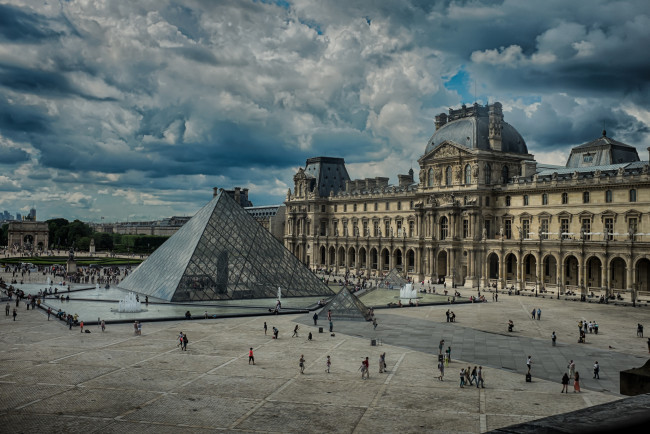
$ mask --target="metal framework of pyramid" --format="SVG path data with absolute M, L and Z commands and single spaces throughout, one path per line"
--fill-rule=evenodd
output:
M 176 302 L 276 298 L 280 287 L 282 297 L 317 296 L 331 297 L 335 294 L 236 202 L 225 193 L 220 192 L 177 232 L 163 244 L 146 260 L 119 284 L 120 288 L 168 301 Z
M 398 289 L 403 287 L 407 282 L 401 275 L 399 270 L 397 268 L 393 268 L 382 280 L 383 286 L 387 288 L 391 287 L 394 289 Z
M 319 315 L 323 318 L 327 318 L 327 313 L 331 310 L 333 320 L 341 319 L 342 320 L 355 320 L 366 321 L 370 319 L 370 315 L 369 308 L 362 303 L 357 296 L 352 293 L 345 285 L 335 297 L 330 300 L 324 307 Z

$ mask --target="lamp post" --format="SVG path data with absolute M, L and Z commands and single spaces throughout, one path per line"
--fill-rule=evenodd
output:
M 539 283 L 537 279 L 536 278 L 535 285 L 535 297 L 539 296 L 538 295 L 537 293 L 538 285 Z

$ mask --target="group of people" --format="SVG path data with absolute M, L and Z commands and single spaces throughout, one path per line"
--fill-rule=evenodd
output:
M 467 368 L 461 368 L 460 375 L 460 386 L 462 389 L 466 385 L 472 385 L 475 383 L 477 388 L 484 388 L 484 375 L 482 366 L 476 367 L 475 365 L 472 370 L 469 365 Z
M 446 312 L 446 322 L 455 322 L 456 314 L 448 309 Z

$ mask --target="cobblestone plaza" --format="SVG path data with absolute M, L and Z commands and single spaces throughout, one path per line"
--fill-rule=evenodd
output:
M 334 320 L 335 336 L 318 332 L 309 314 L 172 322 L 145 322 L 142 336 L 134 336 L 131 324 L 109 325 L 104 334 L 93 324 L 90 334 L 68 329 L 40 311 L 26 310 L 22 303 L 15 322 L 3 315 L 0 384 L 0 417 L 4 432 L 206 432 L 216 430 L 243 432 L 481 432 L 620 399 L 618 392 L 620 370 L 643 365 L 647 359 L 646 339 L 636 337 L 636 324 L 648 320 L 648 309 L 503 294 L 496 302 L 376 310 L 379 325 L 375 331 L 370 323 Z M 574 360 L 582 378 L 582 393 L 560 395 L 560 379 L 570 358 Z M 459 388 L 458 373 L 462 367 L 477 365 L 485 367 L 485 389 Z M 441 383 L 435 376 L 439 339 L 452 348 L 452 360 Z M 599 335 L 587 334 L 587 344 L 577 344 L 577 322 L 582 319 L 599 321 Z M 362 381 L 358 366 L 364 357 L 370 357 L 370 379 Z M 524 382 L 526 355 L 533 356 L 533 383 Z M 180 352 L 176 342 L 180 330 L 189 336 L 188 352 Z M 377 366 L 380 353 L 385 352 L 389 372 L 379 375 Z M 596 359 L 601 364 L 600 380 L 592 379 L 591 368 Z M 445 311 L 450 308 L 457 314 L 457 323 L 445 323 Z M 530 320 L 530 310 L 541 308 L 542 320 Z M 297 362 L 302 354 L 306 360 L 305 374 L 301 376 Z M 515 331 L 510 334 L 505 331 L 508 318 L 515 322 Z M 255 352 L 255 365 L 248 365 L 248 348 Z M 551 331 L 558 333 L 558 346 L 551 347 Z M 331 373 L 324 372 L 327 355 L 332 359 Z M 279 328 L 279 340 L 271 339 L 271 327 Z M 298 338 L 289 337 L 296 324 L 300 326 Z M 269 330 L 266 336 L 262 327 L 266 320 Z M 325 318 L 319 319 L 319 326 L 327 326 Z M 371 338 L 379 341 L 377 346 L 370 346 Z M 460 290 L 466 298 L 470 290 Z M 306 340 L 310 331 L 314 340 Z

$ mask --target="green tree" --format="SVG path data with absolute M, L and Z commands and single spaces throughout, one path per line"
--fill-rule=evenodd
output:
M 7 246 L 8 242 L 8 224 L 4 224 L 0 229 L 0 246 Z

